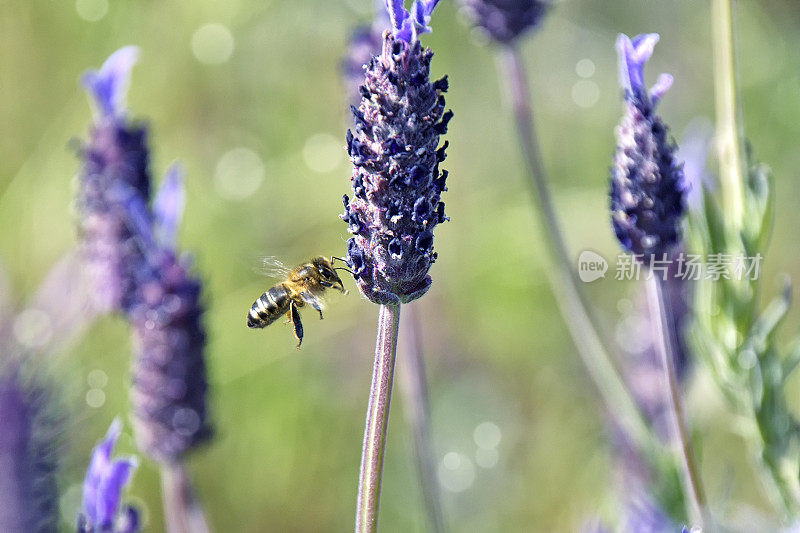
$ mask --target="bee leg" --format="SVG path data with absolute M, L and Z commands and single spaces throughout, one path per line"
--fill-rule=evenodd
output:
M 318 311 L 320 318 L 321 321 L 323 319 L 323 315 L 321 306 L 318 304 L 314 302 L 311 303 L 311 304 L 314 309 Z
M 295 303 L 292 303 L 289 312 L 292 325 L 293 323 L 294 333 L 295 337 L 298 339 L 298 343 L 297 348 L 299 349 L 302 343 L 303 335 L 303 328 L 300 317 L 298 309 Z

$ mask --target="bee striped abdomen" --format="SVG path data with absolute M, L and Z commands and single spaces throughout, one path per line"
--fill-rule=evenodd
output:
M 262 328 L 271 324 L 283 316 L 289 310 L 291 302 L 289 290 L 282 283 L 271 288 L 260 296 L 253 304 L 249 312 L 248 317 L 247 324 L 249 328 Z

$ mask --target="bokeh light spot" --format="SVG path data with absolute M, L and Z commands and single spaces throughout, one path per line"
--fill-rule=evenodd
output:
M 305 162 L 310 169 L 319 173 L 327 173 L 336 169 L 342 159 L 342 154 L 344 153 L 343 142 L 339 139 L 328 133 L 317 133 L 308 138 L 303 149 L 303 155 Z
M 576 64 L 575 71 L 578 76 L 582 78 L 589 78 L 593 76 L 595 72 L 595 65 L 593 61 L 587 58 L 579 60 Z
M 265 167 L 259 155 L 250 149 L 243 147 L 239 147 L 230 150 L 221 156 L 217 164 L 214 179 L 214 185 L 217 192 L 221 197 L 232 200 L 244 200 L 256 192 L 262 184 L 265 176 Z
M 438 475 L 441 486 L 451 492 L 462 492 L 471 487 L 475 479 L 475 468 L 471 460 L 467 457 L 456 452 L 450 452 L 445 455 L 440 464 L 438 470 Z
M 499 444 L 502 437 L 502 433 L 499 427 L 492 422 L 486 421 L 476 426 L 473 433 L 473 438 L 475 442 L 480 448 L 489 449 L 495 449 Z
M 87 376 L 87 382 L 90 387 L 99 389 L 103 388 L 107 385 L 108 381 L 108 375 L 104 371 L 99 369 L 96 369 L 89 372 Z
M 23 346 L 29 348 L 39 348 L 47 344 L 51 338 L 52 332 L 50 325 L 51 320 L 48 314 L 38 309 L 28 309 L 20 313 L 15 320 L 13 327 L 14 333 L 18 342 Z
M 108 12 L 109 5 L 107 0 L 77 0 L 75 5 L 77 13 L 81 19 L 91 22 L 95 22 L 101 20 Z
M 92 388 L 87 391 L 86 396 L 86 404 L 93 408 L 98 408 L 102 407 L 105 403 L 106 397 L 105 393 L 101 390 L 96 388 Z
M 206 64 L 222 64 L 229 60 L 234 50 L 234 39 L 229 29 L 223 25 L 216 23 L 211 23 L 200 27 L 195 32 L 192 38 L 191 43 L 192 50 L 197 60 Z
M 588 80 L 579 80 L 572 86 L 572 99 L 579 107 L 588 108 L 594 106 L 599 99 L 600 93 L 599 86 L 594 81 Z

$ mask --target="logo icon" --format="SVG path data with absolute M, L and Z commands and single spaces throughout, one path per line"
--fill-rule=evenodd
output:
M 593 251 L 589 250 L 583 250 L 578 257 L 578 276 L 582 282 L 589 283 L 605 277 L 605 274 L 608 269 L 608 263 L 604 257 Z

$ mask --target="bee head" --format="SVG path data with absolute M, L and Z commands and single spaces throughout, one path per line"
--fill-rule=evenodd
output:
M 342 281 L 336 272 L 329 260 L 323 257 L 318 257 L 312 262 L 319 273 L 322 283 L 342 292 L 346 292 Z

